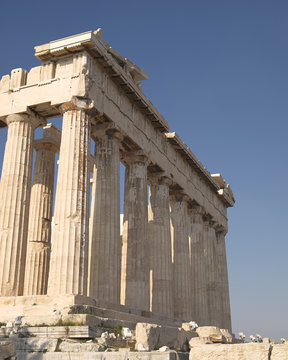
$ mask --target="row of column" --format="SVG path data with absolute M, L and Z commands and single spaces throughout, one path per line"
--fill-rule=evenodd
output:
M 90 145 L 91 131 L 89 107 L 84 104 L 67 103 L 62 106 L 63 118 L 61 146 L 60 135 L 54 127 L 44 128 L 42 140 L 35 142 L 36 158 L 31 197 L 30 190 L 32 167 L 33 134 L 35 128 L 42 123 L 31 115 L 12 115 L 7 118 L 8 132 L 0 186 L 0 255 L 5 264 L 0 269 L 0 296 L 28 294 L 85 294 L 115 304 L 120 302 L 125 305 L 184 320 L 196 320 L 201 324 L 212 324 L 231 329 L 224 231 L 213 223 L 200 207 L 188 207 L 189 199 L 179 191 L 171 191 L 171 181 L 160 174 L 147 175 L 148 158 L 140 152 L 125 154 L 124 225 L 121 245 L 119 217 L 120 211 L 120 184 L 119 177 L 120 155 L 120 137 L 118 131 L 101 126 L 95 134 L 95 162 L 93 173 L 91 212 L 89 229 L 90 169 Z M 60 145 L 60 152 L 55 204 L 53 233 L 51 229 L 54 183 L 54 160 Z M 147 186 L 149 182 L 149 206 L 147 209 Z M 28 229 L 29 203 L 30 213 Z

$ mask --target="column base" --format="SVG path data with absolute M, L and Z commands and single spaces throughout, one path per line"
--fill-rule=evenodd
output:
M 124 327 L 135 328 L 137 322 L 144 322 L 162 325 L 173 326 L 181 326 L 182 322 L 177 320 L 149 312 L 131 308 L 121 305 L 107 303 L 87 296 L 77 295 L 64 295 L 60 296 L 40 295 L 35 295 L 31 296 L 22 296 L 0 297 L 0 323 L 5 323 L 13 321 L 18 316 L 23 316 L 22 323 L 33 326 L 79 325 L 116 327 Z

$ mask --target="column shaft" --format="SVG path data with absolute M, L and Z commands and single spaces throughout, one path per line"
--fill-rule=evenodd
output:
M 170 224 L 169 203 L 169 185 L 165 180 L 161 180 L 150 184 L 149 191 L 148 233 L 150 268 L 150 311 L 170 317 L 174 317 L 173 294 L 173 274 L 172 263 L 171 240 Z
M 207 286 L 208 294 L 208 307 L 209 319 L 210 325 L 218 326 L 219 316 L 220 310 L 218 306 L 219 304 L 217 297 L 218 297 L 218 289 L 217 268 L 217 264 L 216 241 L 216 236 L 215 229 L 211 221 L 208 228 L 207 261 L 207 268 L 208 282 Z
M 90 170 L 89 166 L 90 154 L 90 124 L 89 117 L 85 109 L 80 109 L 73 107 L 73 104 L 65 104 L 63 110 L 64 111 L 57 183 L 54 220 L 55 224 L 52 235 L 52 247 L 48 287 L 48 294 L 87 294 L 87 288 L 88 260 L 89 214 L 89 178 Z
M 189 249 L 188 226 L 187 203 L 182 196 L 172 196 L 170 200 L 171 218 L 172 258 L 173 263 L 174 289 L 174 314 L 175 318 L 185 320 L 191 320 L 192 316 L 191 293 L 190 268 Z
M 208 256 L 209 236 L 209 221 L 206 221 L 206 219 L 204 216 L 203 227 L 203 239 L 202 252 L 203 260 L 202 267 L 203 271 L 201 279 L 202 279 L 201 284 L 202 282 L 201 289 L 201 305 L 202 303 L 201 310 L 201 315 L 202 323 L 199 323 L 203 326 L 209 325 L 210 323 L 209 319 L 208 302 L 208 282 L 209 276 L 208 278 L 209 266 Z
M 31 118 L 26 115 L 11 115 L 7 117 L 8 131 L 4 157 L 0 187 L 0 257 L 1 261 L 0 272 L 0 296 L 14 296 L 23 294 L 23 290 L 27 237 L 27 230 L 29 210 L 32 168 L 34 131 L 36 124 Z
M 123 232 L 121 282 L 121 304 L 137 308 L 143 310 L 149 310 L 149 265 L 148 260 L 147 237 L 148 208 L 147 203 L 147 171 L 146 160 L 136 159 L 129 161 L 126 167 L 125 176 L 124 207 L 124 217 Z
M 89 245 L 89 295 L 98 299 L 107 301 L 113 303 L 120 303 L 120 277 L 121 275 L 119 271 L 121 259 L 119 255 L 121 254 L 120 223 L 120 175 L 119 140 L 114 136 L 113 131 L 95 139 L 95 164 L 93 178 L 95 188 L 94 190 L 93 209 L 91 209 L 91 241 Z
M 205 320 L 206 324 L 204 325 L 218 326 L 219 320 L 219 314 L 221 309 L 219 308 L 218 293 L 217 266 L 216 238 L 216 234 L 213 221 L 210 215 L 204 215 L 204 246 L 205 268 L 205 295 L 207 303 L 207 310 L 206 312 L 207 316 Z
M 24 287 L 24 295 L 46 294 L 47 290 L 51 245 L 51 227 L 53 203 L 54 181 L 55 153 L 59 151 L 60 141 L 60 131 L 51 124 L 43 128 L 43 139 L 34 141 L 34 146 L 36 150 L 36 156 L 31 194 L 28 231 L 28 240 Z
M 230 331 L 232 330 L 231 321 L 230 301 L 229 294 L 229 288 L 228 275 L 226 255 L 225 237 L 225 233 L 222 231 L 217 233 L 217 269 L 219 286 L 218 289 L 218 298 L 220 302 L 220 311 L 221 317 L 219 320 L 221 328 L 227 329 Z
M 205 325 L 205 314 L 207 311 L 207 304 L 205 304 L 204 289 L 205 283 L 203 277 L 205 273 L 206 269 L 205 268 L 203 240 L 203 223 L 202 210 L 197 208 L 195 209 L 191 209 L 189 212 L 191 224 L 190 232 L 190 239 L 191 243 L 190 250 L 191 277 L 192 289 L 191 288 L 192 296 L 192 309 L 193 319 L 197 322 L 199 326 Z

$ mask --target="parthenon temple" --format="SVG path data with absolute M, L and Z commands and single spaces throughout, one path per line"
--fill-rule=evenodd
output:
M 148 79 L 148 75 L 131 61 L 121 55 L 102 39 L 102 30 L 97 29 L 35 47 L 35 55 L 42 63 L 28 72 L 21 68 L 12 70 L 11 74 L 2 76 L 0 83 L 0 132 L 8 128 L 0 185 L 0 307 L 8 310 L 0 311 L 0 322 L 15 305 L 26 316 L 32 316 L 36 304 L 47 310 L 47 316 L 54 316 L 56 302 L 61 312 L 67 306 L 77 308 L 105 303 L 106 308 L 117 311 L 135 309 L 143 316 L 159 319 L 194 320 L 200 325 L 212 325 L 231 330 L 231 323 L 225 241 L 228 228 L 227 209 L 235 204 L 233 193 L 220 174 L 211 175 L 175 132 L 171 132 L 167 122 L 142 92 L 141 82 Z M 123 215 L 123 230 L 120 234 L 120 163 L 125 167 Z M 34 140 L 34 131 L 40 127 L 44 129 L 40 139 Z M 53 124 L 48 122 L 55 117 Z

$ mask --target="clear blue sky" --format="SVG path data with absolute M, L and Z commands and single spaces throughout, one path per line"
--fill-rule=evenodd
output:
M 288 0 L 179 0 L 111 1 L 73 0 L 51 1 L 18 0 L 1 2 L 0 41 L 1 48 L 0 75 L 8 74 L 13 68 L 21 67 L 27 70 L 40 64 L 34 56 L 33 46 L 89 30 L 103 27 L 103 38 L 122 54 L 133 61 L 150 75 L 150 79 L 143 84 L 143 91 L 168 121 L 172 131 L 176 131 L 211 173 L 220 172 L 231 186 L 237 201 L 235 207 L 229 210 L 229 231 L 227 242 L 233 328 L 235 333 L 243 331 L 248 335 L 257 333 L 277 339 L 288 336 L 288 283 L 287 204 L 288 200 L 287 139 L 288 52 L 287 47 L 288 23 Z M 5 131 L 0 130 L 0 160 L 3 152 L 6 137 Z

